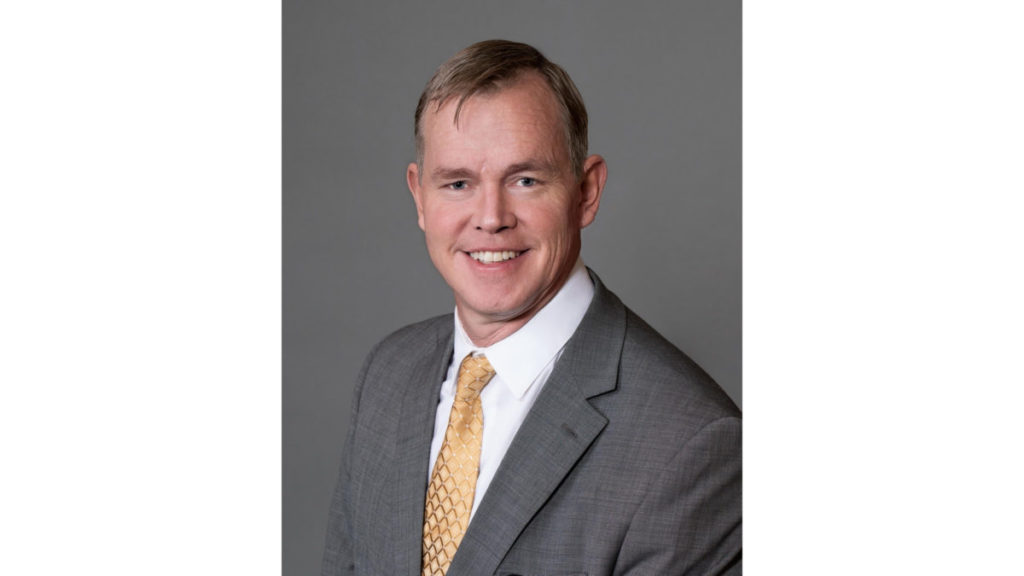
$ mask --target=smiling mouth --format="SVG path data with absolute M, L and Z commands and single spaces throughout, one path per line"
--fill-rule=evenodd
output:
M 487 264 L 511 260 L 519 256 L 523 252 L 515 251 L 477 251 L 468 253 L 470 257 L 479 262 Z

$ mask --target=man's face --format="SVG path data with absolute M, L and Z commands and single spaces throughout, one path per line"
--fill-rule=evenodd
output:
M 545 305 L 566 280 L 580 252 L 580 230 L 594 220 L 604 179 L 604 163 L 597 155 L 587 159 L 583 179 L 578 183 L 570 163 L 565 131 L 556 99 L 540 75 L 530 72 L 498 92 L 474 95 L 464 103 L 456 126 L 453 119 L 458 98 L 448 101 L 439 111 L 429 106 L 420 120 L 424 146 L 422 165 L 410 164 L 407 176 L 430 257 L 454 293 L 460 317 L 467 330 L 513 321 L 521 325 Z M 594 171 L 601 173 L 599 185 L 595 185 Z

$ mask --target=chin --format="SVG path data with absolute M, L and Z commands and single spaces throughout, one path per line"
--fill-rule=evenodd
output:
M 469 305 L 468 308 L 477 314 L 497 321 L 504 321 L 511 320 L 521 315 L 523 310 L 522 308 L 505 305 L 491 305 L 475 306 Z
M 520 299 L 514 298 L 505 299 L 497 301 L 493 299 L 481 298 L 476 299 L 472 298 L 467 299 L 463 298 L 456 302 L 461 307 L 476 314 L 482 316 L 498 321 L 505 321 L 512 320 L 520 316 L 530 307 L 530 303 L 524 303 Z

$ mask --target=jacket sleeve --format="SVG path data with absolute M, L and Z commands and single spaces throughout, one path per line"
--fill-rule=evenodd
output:
M 347 436 L 343 449 L 338 477 L 329 508 L 327 532 L 321 571 L 321 576 L 346 576 L 354 573 L 352 513 L 351 498 L 352 489 L 351 482 L 351 463 L 353 458 L 354 440 L 359 412 L 359 405 L 365 380 L 375 352 L 376 347 L 366 359 L 359 374 L 351 402 L 352 406 Z
M 631 522 L 614 570 L 615 575 L 634 575 L 647 574 L 700 576 L 741 575 L 742 525 L 742 480 L 741 419 L 729 416 L 715 420 L 706 425 L 680 449 L 669 468 L 652 486 Z

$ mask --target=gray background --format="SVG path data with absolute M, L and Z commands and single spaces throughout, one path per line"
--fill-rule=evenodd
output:
M 605 156 L 610 174 L 596 222 L 584 231 L 583 259 L 624 302 L 699 363 L 741 404 L 741 15 L 739 0 L 709 0 L 696 2 L 518 2 L 505 4 L 468 2 L 391 3 L 286 1 L 283 5 L 283 330 L 283 574 L 318 574 L 330 495 L 348 418 L 351 389 L 362 360 L 374 343 L 400 326 L 454 309 L 451 293 L 429 261 L 404 179 L 406 164 L 413 158 L 412 119 L 419 93 L 438 65 L 465 45 L 492 37 L 531 43 L 568 71 L 581 91 L 590 114 L 590 151 Z

